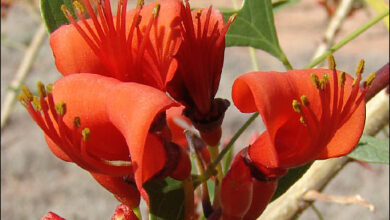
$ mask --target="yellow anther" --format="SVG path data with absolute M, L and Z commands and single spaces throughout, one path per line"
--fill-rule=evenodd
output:
M 66 106 L 65 102 L 61 102 L 55 105 L 55 109 L 58 115 L 65 115 L 66 111 Z
M 80 117 L 75 117 L 74 120 L 74 126 L 75 128 L 79 128 L 81 125 L 81 121 Z
M 197 13 L 196 14 L 196 19 L 199 19 L 202 13 L 202 9 L 198 9 Z
M 301 113 L 301 106 L 302 108 L 301 104 L 302 103 L 300 103 L 296 100 L 294 99 L 292 102 L 292 106 L 294 111 L 298 113 Z
M 331 54 L 329 55 L 328 56 L 328 65 L 329 69 L 334 70 L 336 69 L 336 63 L 334 58 L 332 54 Z
M 366 86 L 370 86 L 375 78 L 376 76 L 376 74 L 374 73 L 370 73 L 366 80 L 365 79 L 365 84 Z
M 31 101 L 33 99 L 33 95 L 32 94 L 26 85 L 23 85 L 21 88 L 22 91 L 26 98 L 26 101 Z
M 320 81 L 317 75 L 313 73 L 311 74 L 310 75 L 310 76 L 314 85 L 316 88 L 320 88 Z
M 319 88 L 322 90 L 324 90 L 326 84 L 324 79 L 319 79 Z
M 138 0 L 137 3 L 137 7 L 143 7 L 144 5 L 144 0 Z
M 308 106 L 310 104 L 308 99 L 307 96 L 303 95 L 300 97 L 301 102 L 304 106 Z
M 17 98 L 20 103 L 25 106 L 26 106 L 28 102 L 29 102 L 27 98 L 24 94 L 20 93 L 21 94 L 18 94 Z
M 47 86 L 46 84 L 46 89 L 47 93 L 51 93 L 51 92 L 53 89 L 53 84 L 48 84 Z
M 46 94 L 45 85 L 40 81 L 37 82 L 37 87 L 38 93 L 40 97 L 46 97 Z
M 84 7 L 81 2 L 78 1 L 78 0 L 75 0 L 74 2 L 73 0 L 73 4 L 72 2 L 74 9 L 75 9 L 79 12 L 77 13 L 83 14 L 85 11 Z
M 330 83 L 329 82 L 329 75 L 328 74 L 324 74 L 323 77 L 323 82 L 326 84 Z
M 340 87 L 344 86 L 346 79 L 346 77 L 345 72 L 340 72 L 339 78 L 338 81 L 338 86 Z
M 40 111 L 42 109 L 41 107 L 41 103 L 39 98 L 35 96 L 33 98 L 32 104 L 34 108 L 36 111 Z
M 358 64 L 355 71 L 356 75 L 362 74 L 364 70 L 365 65 L 365 61 L 362 59 L 361 59 Z
M 90 129 L 88 128 L 84 128 L 81 133 L 82 134 L 82 138 L 84 142 L 85 141 L 89 140 L 90 134 Z
M 236 20 L 238 14 L 236 13 L 235 13 L 229 17 L 229 22 L 232 23 Z
M 302 115 L 299 119 L 300 123 L 301 123 L 305 125 L 306 123 Z
M 154 18 L 158 18 L 157 17 L 159 13 L 160 8 L 160 4 L 158 3 L 154 6 L 153 10 L 152 15 L 153 13 Z
M 62 6 L 61 4 L 61 9 L 65 17 L 66 17 L 69 21 L 71 17 L 72 19 L 72 15 L 68 7 L 64 4 Z

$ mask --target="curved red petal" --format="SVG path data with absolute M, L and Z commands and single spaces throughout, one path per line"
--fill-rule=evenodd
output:
M 266 208 L 276 189 L 278 181 L 277 180 L 264 182 L 265 181 L 260 181 L 254 178 L 252 178 L 253 184 L 253 195 L 251 205 L 244 217 L 243 220 L 256 220 Z
M 164 93 L 154 88 L 136 83 L 120 83 L 110 93 L 110 99 L 107 104 L 107 109 L 110 119 L 121 132 L 126 139 L 131 155 L 134 168 L 135 178 L 138 188 L 142 188 L 142 184 L 156 174 L 163 168 L 165 161 L 165 151 L 161 140 L 156 136 L 149 133 L 149 129 L 156 115 L 170 107 L 176 104 Z
M 128 180 L 122 177 L 113 177 L 111 176 L 94 173 L 90 173 L 96 181 L 109 191 L 114 194 L 117 199 L 122 203 L 126 205 L 131 208 L 134 208 L 139 206 L 140 198 L 140 194 L 136 187 L 134 182 L 132 183 L 131 184 L 131 180 Z
M 167 124 L 172 134 L 172 142 L 173 142 L 182 147 L 187 147 L 188 145 L 186 137 L 184 133 L 184 130 L 190 128 L 192 125 L 191 121 L 186 117 L 182 114 L 184 107 L 182 106 L 178 106 L 180 107 L 175 107 L 169 108 L 166 112 L 166 118 Z
M 124 138 L 115 126 L 110 121 L 106 109 L 106 100 L 112 98 L 108 96 L 109 92 L 119 81 L 114 79 L 94 74 L 73 74 L 55 81 L 52 91 L 55 103 L 66 102 L 66 113 L 64 117 L 64 122 L 72 133 L 74 129 L 74 118 L 79 117 L 81 121 L 81 127 L 76 138 L 77 143 L 81 143 L 81 128 L 88 128 L 90 129 L 90 135 L 88 141 L 86 141 L 86 148 L 88 153 L 99 158 L 110 160 L 130 160 L 128 148 Z
M 50 36 L 50 45 L 55 59 L 55 63 L 58 70 L 62 75 L 66 75 L 78 73 L 92 73 L 109 76 L 110 75 L 108 71 L 103 64 L 73 25 L 69 24 L 70 25 L 63 25 L 53 32 Z M 80 22 L 78 22 L 80 26 L 84 28 L 84 25 Z M 92 22 L 89 20 L 90 25 L 93 27 Z

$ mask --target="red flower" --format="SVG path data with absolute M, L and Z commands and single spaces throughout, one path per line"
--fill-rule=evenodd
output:
M 166 76 L 176 69 L 176 63 L 173 57 L 178 48 L 180 32 L 179 26 L 180 4 L 179 0 L 165 0 L 145 5 L 141 5 L 136 9 L 126 12 L 127 0 L 119 1 L 117 15 L 113 16 L 111 12 L 110 0 L 96 2 L 97 12 L 93 11 L 90 0 L 83 0 L 84 6 L 78 1 L 73 2 L 80 21 L 76 22 L 67 8 L 63 6 L 63 11 L 72 24 L 62 26 L 52 33 L 50 37 L 50 44 L 52 48 L 58 70 L 64 75 L 79 73 L 93 73 L 112 77 L 124 81 L 137 82 L 155 87 L 159 89 L 164 89 Z M 91 18 L 85 19 L 83 14 L 86 10 Z
M 207 133 L 220 127 L 224 113 L 228 105 L 227 101 L 218 99 L 214 100 L 215 95 L 218 89 L 224 58 L 225 42 L 225 35 L 228 28 L 233 19 L 229 19 L 228 23 L 225 26 L 222 13 L 219 10 L 211 8 L 207 9 L 199 9 L 191 12 L 188 0 L 185 1 L 186 6 L 182 5 L 181 14 L 182 19 L 181 32 L 182 39 L 179 50 L 176 56 L 178 63 L 178 68 L 174 75 L 168 77 L 167 90 L 174 99 L 182 103 L 186 108 L 185 113 L 193 122 L 197 129 Z M 219 121 L 211 126 L 205 127 L 198 124 L 208 124 L 215 121 Z M 218 143 L 220 137 L 220 133 L 216 140 L 209 141 L 213 145 Z M 205 138 L 207 143 L 209 138 Z
M 373 78 L 368 79 L 363 92 L 359 86 L 363 69 L 363 62 L 357 67 L 357 77 L 354 81 L 350 76 L 337 70 L 325 69 L 292 70 L 285 73 L 273 72 L 253 72 L 242 75 L 234 82 L 232 94 L 235 105 L 243 112 L 253 112 L 257 111 L 261 114 L 267 130 L 249 148 L 248 152 L 251 160 L 261 172 L 270 172 L 270 169 L 286 169 L 302 165 L 313 160 L 342 156 L 353 150 L 362 134 L 365 120 L 365 106 L 364 95 Z
M 41 220 L 65 220 L 65 219 L 52 212 L 48 212 Z
M 111 218 L 111 220 L 138 220 L 137 216 L 134 213 L 129 207 L 123 204 L 121 204 L 116 207 L 114 215 Z

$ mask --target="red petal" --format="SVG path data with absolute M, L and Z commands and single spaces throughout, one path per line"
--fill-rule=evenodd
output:
M 249 152 L 248 152 L 252 161 L 259 167 L 263 166 L 269 168 L 269 167 L 273 168 L 279 166 L 279 160 L 277 152 L 272 142 L 268 132 L 266 131 L 256 139 L 256 140 L 253 144 L 249 146 Z
M 122 135 L 114 125 L 109 120 L 106 110 L 106 100 L 110 98 L 107 92 L 120 82 L 115 79 L 93 74 L 77 74 L 64 77 L 55 82 L 52 93 L 56 104 L 62 101 L 66 103 L 67 112 L 64 117 L 64 121 L 68 128 L 73 130 L 74 117 L 80 117 L 81 121 L 81 129 L 86 127 L 90 129 L 90 137 L 87 142 L 87 151 L 96 157 L 108 160 L 130 160 L 127 145 Z M 78 144 L 81 140 L 81 132 L 76 139 Z
M 50 45 L 52 49 L 53 54 L 55 58 L 55 63 L 58 70 L 62 75 L 66 75 L 78 73 L 92 73 L 109 76 L 110 75 L 103 64 L 100 60 L 95 54 L 73 25 L 69 24 L 70 25 L 63 25 L 53 32 L 50 36 Z M 87 20 L 94 29 L 94 27 L 90 19 Z M 80 22 L 78 22 L 81 27 L 85 29 L 84 25 Z
M 190 128 L 192 125 L 191 121 L 186 117 L 182 115 L 182 112 L 184 108 L 185 107 L 182 106 L 178 107 L 173 107 L 167 110 L 166 113 L 166 120 L 170 130 L 172 134 L 172 141 L 182 147 L 187 147 L 188 145 L 186 137 L 184 133 L 184 130 Z
M 52 212 L 48 212 L 41 220 L 65 220 L 65 219 Z
M 122 203 L 127 205 L 128 207 L 133 208 L 134 208 L 139 206 L 140 198 L 140 194 L 135 185 L 135 182 L 133 186 L 132 183 L 125 182 L 126 180 L 122 177 L 115 177 L 94 173 L 89 173 L 93 176 L 96 181 L 109 191 L 114 194 L 117 199 Z
M 135 83 L 121 83 L 114 88 L 110 93 L 110 99 L 108 102 L 107 108 L 110 119 L 121 132 L 126 139 L 130 152 L 134 168 L 136 182 L 139 189 L 142 188 L 142 184 L 160 171 L 163 167 L 165 163 L 165 151 L 161 141 L 158 137 L 149 133 L 149 129 L 154 119 L 157 114 L 174 105 L 174 103 L 165 93 L 151 87 Z
M 273 195 L 276 189 L 278 181 L 266 181 L 268 182 L 259 181 L 254 178 L 252 178 L 253 184 L 253 195 L 251 205 L 249 209 L 245 215 L 243 219 L 246 220 L 254 220 L 258 218 L 263 211 L 264 211 Z
M 112 220 L 138 220 L 137 216 L 134 213 L 127 205 L 121 204 L 116 207 L 115 212 L 111 219 Z

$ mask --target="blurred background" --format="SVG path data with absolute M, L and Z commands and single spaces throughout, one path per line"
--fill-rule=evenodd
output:
M 52 154 L 45 143 L 42 132 L 35 124 L 21 104 L 15 103 L 12 107 L 6 123 L 1 132 L 1 219 L 39 219 L 50 210 L 69 220 L 88 219 L 109 219 L 118 203 L 113 196 L 98 185 L 87 172 L 72 164 L 61 161 Z M 51 50 L 48 41 L 48 34 L 42 30 L 39 8 L 37 0 L 1 0 L 1 103 L 5 103 L 7 94 L 12 93 L 20 88 L 14 88 L 11 84 L 22 65 L 26 65 L 24 55 L 30 52 L 32 64 L 23 82 L 35 91 L 35 82 L 40 81 L 46 84 L 52 83 L 61 76 L 56 70 Z M 381 220 L 389 219 L 389 166 L 370 164 L 368 168 L 357 163 L 349 163 L 327 187 L 323 193 L 346 196 L 358 194 L 375 206 L 375 211 L 371 212 L 367 208 L 357 205 L 345 206 L 338 204 L 319 201 L 314 203 L 325 219 L 364 219 Z M 277 11 L 274 16 L 276 28 L 281 46 L 293 67 L 297 69 L 302 68 L 309 63 L 318 47 L 322 43 L 331 17 L 326 9 L 315 0 L 297 0 L 292 4 Z M 383 22 L 380 22 L 335 53 L 337 68 L 353 74 L 356 65 L 361 58 L 367 60 L 365 73 L 374 72 L 389 62 L 389 32 Z M 254 71 L 247 47 L 232 47 L 226 49 L 224 67 L 220 87 L 217 96 L 231 100 L 230 92 L 234 79 L 244 72 Z M 335 35 L 335 43 L 340 40 L 375 16 L 376 12 L 364 4 L 363 0 L 353 2 L 354 12 L 344 20 Z M 249 116 L 241 113 L 232 105 L 227 112 L 223 124 L 223 139 L 229 139 Z M 255 54 L 260 70 L 269 70 L 284 71 L 284 67 L 279 61 L 263 51 L 256 50 Z M 246 146 L 251 135 L 256 131 L 260 132 L 265 129 L 259 117 L 235 144 L 236 150 Z M 191 0 L 191 7 L 207 7 L 211 4 L 216 8 L 233 8 L 232 0 Z M 304 220 L 319 219 L 309 207 L 299 219 Z M 129 4 L 133 7 L 136 0 L 131 0 Z M 3 123 L 3 112 L 5 105 L 2 105 L 2 125 Z M 238 7 L 242 1 L 237 1 Z M 32 53 L 35 49 L 37 54 Z

